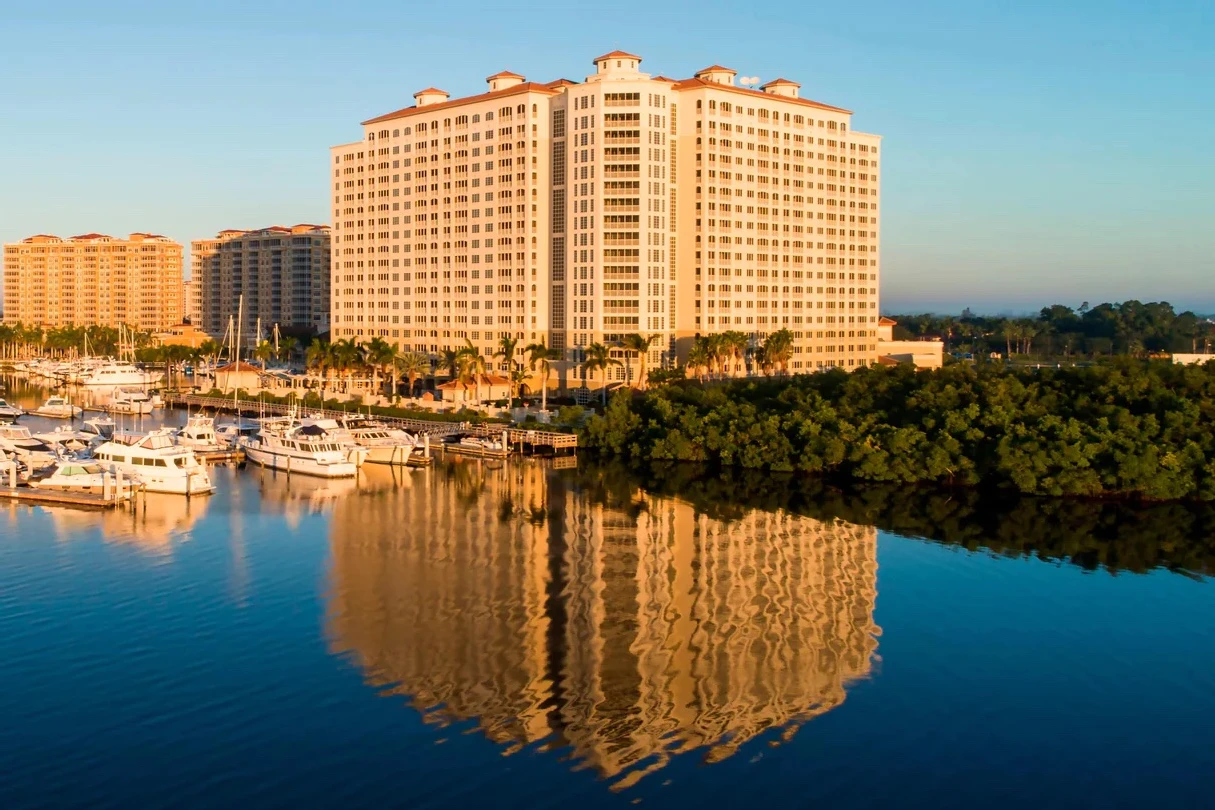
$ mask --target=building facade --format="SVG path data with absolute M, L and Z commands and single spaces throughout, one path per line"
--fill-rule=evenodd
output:
M 292 227 L 274 226 L 257 230 L 224 230 L 214 238 L 192 241 L 191 280 L 199 287 L 200 307 L 199 325 L 216 339 L 221 338 L 236 321 L 239 312 L 242 316 L 241 342 L 256 341 L 259 323 L 265 336 L 275 325 L 302 333 L 322 334 L 329 331 L 330 228 L 323 225 L 300 224 Z
M 875 361 L 879 282 L 879 137 L 852 131 L 850 111 L 803 99 L 798 84 L 780 78 L 756 88 L 737 85 L 735 71 L 714 65 L 683 81 L 645 74 L 638 55 L 615 51 L 593 59 L 594 71 L 582 81 L 530 82 L 508 71 L 488 77 L 487 93 L 456 99 L 433 87 L 415 94 L 416 105 L 363 122 L 363 140 L 331 149 L 335 246 L 332 259 L 334 337 L 362 339 L 380 336 L 402 348 L 430 354 L 471 343 L 488 357 L 502 336 L 561 348 L 573 370 L 589 343 L 613 343 L 631 332 L 655 337 L 649 367 L 684 356 L 697 337 L 729 331 L 744 333 L 755 348 L 771 333 L 786 327 L 795 337 L 788 369 L 803 372 L 833 366 L 852 368 Z M 624 380 L 626 367 L 616 367 L 613 380 Z M 740 357 L 731 372 L 747 371 Z
M 201 285 L 192 278 L 183 282 L 183 320 L 197 326 L 201 323 L 202 299 L 202 292 Z
M 49 327 L 102 325 L 112 327 L 123 325 L 140 330 L 159 331 L 182 321 L 182 245 L 157 234 L 131 233 L 126 240 L 94 232 L 67 238 L 41 234 L 4 246 L 4 322 Z

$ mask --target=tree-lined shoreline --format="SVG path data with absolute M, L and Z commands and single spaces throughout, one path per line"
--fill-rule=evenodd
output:
M 1015 369 L 1002 364 L 954 365 L 930 373 L 906 367 L 832 371 L 780 380 L 752 379 L 704 386 L 689 382 L 670 383 L 640 394 L 618 392 L 602 415 L 592 416 L 582 431 L 582 446 L 605 456 L 646 463 L 697 462 L 728 468 L 805 473 L 843 481 L 922 483 L 1007 490 L 1037 495 L 1154 500 L 1215 500 L 1215 367 L 1123 360 L 1082 368 Z

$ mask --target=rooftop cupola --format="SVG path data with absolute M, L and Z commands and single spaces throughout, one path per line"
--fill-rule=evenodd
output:
M 593 59 L 593 63 L 596 67 L 596 74 L 601 74 L 637 73 L 642 60 L 640 56 L 619 50 L 615 50 Z
M 431 87 L 417 92 L 413 96 L 418 107 L 426 106 L 447 101 L 450 95 L 445 91 Z
M 508 71 L 503 71 L 486 78 L 490 92 L 504 90 L 519 85 L 525 81 L 525 77 L 519 74 Z
M 779 78 L 766 83 L 760 87 L 765 92 L 774 95 L 792 98 L 798 98 L 800 84 L 783 78 Z
M 698 71 L 694 77 L 712 83 L 727 85 L 733 85 L 738 71 L 718 65 L 714 65 Z

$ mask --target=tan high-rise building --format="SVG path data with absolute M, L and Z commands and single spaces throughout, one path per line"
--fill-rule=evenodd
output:
M 200 287 L 200 327 L 215 337 L 222 337 L 239 312 L 243 314 L 242 342 L 255 340 L 259 322 L 265 335 L 274 325 L 302 332 L 321 333 L 329 331 L 330 228 L 323 225 L 300 224 L 292 227 L 274 226 L 257 230 L 224 230 L 213 239 L 192 241 L 192 281 Z
M 201 285 L 197 280 L 192 278 L 183 282 L 183 319 L 196 326 L 200 325 L 202 308 Z
M 333 255 L 333 325 L 335 337 L 382 337 L 405 349 L 431 353 L 470 342 L 487 355 L 506 334 L 527 342 L 544 340 L 577 362 L 583 347 L 637 333 L 656 337 L 649 367 L 685 354 L 697 336 L 741 331 L 755 348 L 772 332 L 789 328 L 795 339 L 787 370 L 803 372 L 829 366 L 852 368 L 874 361 L 878 304 L 878 137 L 852 131 L 850 111 L 801 98 L 798 83 L 778 78 L 757 89 L 736 83 L 736 71 L 713 65 L 682 81 L 641 73 L 639 55 L 615 51 L 593 59 L 594 70 L 581 84 L 563 79 L 538 85 L 508 71 L 488 77 L 488 92 L 455 100 L 433 87 L 415 94 L 416 105 L 366 121 L 361 141 L 332 148 L 334 230 L 338 238 Z M 625 379 L 624 367 L 612 369 L 615 381 Z M 745 371 L 741 356 L 731 371 Z
M 4 322 L 48 327 L 100 325 L 114 327 L 122 324 L 139 330 L 158 331 L 182 321 L 182 246 L 162 235 L 133 233 L 125 240 L 95 232 L 66 238 L 41 234 L 4 246 Z

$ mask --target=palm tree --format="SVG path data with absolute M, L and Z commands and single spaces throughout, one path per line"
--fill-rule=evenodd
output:
M 462 350 L 452 349 L 448 348 L 441 351 L 438 366 L 439 371 L 446 371 L 453 380 L 459 376 L 460 372 L 461 354 Z
M 494 352 L 494 357 L 501 357 L 507 367 L 507 376 L 511 379 L 510 388 L 510 398 L 512 407 L 515 397 L 516 386 L 514 380 L 516 368 L 515 355 L 519 340 L 508 335 L 501 338 L 499 342 L 500 348 Z
M 604 375 L 602 391 L 603 403 L 606 407 L 607 401 L 607 388 L 608 384 L 607 371 L 613 365 L 623 365 L 620 361 L 611 357 L 609 347 L 597 342 L 587 346 L 584 352 L 585 358 L 582 365 L 584 370 L 593 376 L 596 371 L 602 371 Z
M 280 361 L 285 362 L 289 362 L 294 354 L 300 343 L 296 338 L 288 336 L 283 338 L 279 342 L 279 346 L 277 354 Z
M 376 337 L 361 346 L 363 361 L 372 369 L 373 377 L 373 390 L 379 392 L 379 373 L 382 368 L 386 373 L 393 365 L 397 355 L 394 347 L 381 337 Z M 395 372 L 392 376 L 391 395 L 396 393 L 396 383 Z
M 414 396 L 415 382 L 419 376 L 430 373 L 431 367 L 429 359 L 418 353 L 409 352 L 398 355 L 396 361 L 399 371 L 407 377 L 409 384 L 408 390 L 410 398 Z
M 686 364 L 691 369 L 695 369 L 698 380 L 703 382 L 705 374 L 712 362 L 709 341 L 703 337 L 698 337 L 689 351 Z
M 273 344 L 268 341 L 264 340 L 257 344 L 253 353 L 255 358 L 261 362 L 263 372 L 266 372 L 267 361 L 275 355 Z
M 359 345 L 351 337 L 337 341 L 330 344 L 331 358 L 331 366 L 345 377 L 345 390 L 349 393 L 350 376 L 360 363 L 361 352 Z
M 547 389 L 552 370 L 551 364 L 562 359 L 563 352 L 549 348 L 542 342 L 528 345 L 525 350 L 529 355 L 529 368 L 534 372 L 539 365 L 541 371 L 542 383 L 541 389 L 542 393 L 541 411 L 547 410 Z
M 731 330 L 720 334 L 720 349 L 722 358 L 729 361 L 730 376 L 734 376 L 737 361 L 744 357 L 749 345 L 750 341 L 747 335 L 741 331 Z
M 639 368 L 636 386 L 644 388 L 646 372 L 646 364 L 648 357 L 648 353 L 653 344 L 659 339 L 661 335 L 644 336 L 638 333 L 624 335 L 621 346 L 625 351 L 636 355 L 639 360 Z M 631 364 L 628 375 L 631 382 Z
M 306 369 L 315 370 L 321 378 L 321 399 L 323 407 L 325 393 L 329 372 L 333 365 L 332 345 L 318 338 L 314 338 L 306 351 L 305 358 Z
M 763 352 L 765 361 L 775 367 L 779 367 L 783 373 L 787 368 L 787 364 L 791 355 L 794 340 L 792 332 L 785 327 L 768 335 L 763 346 Z
M 475 382 L 475 393 L 477 405 L 481 405 L 481 382 L 487 366 L 485 359 L 471 342 L 466 338 L 466 346 L 458 351 L 462 361 L 462 370 L 464 374 L 471 375 Z

